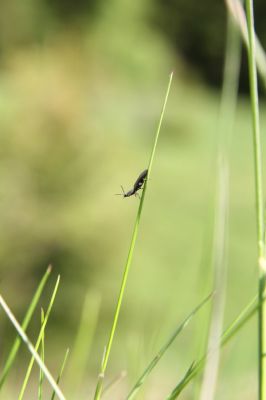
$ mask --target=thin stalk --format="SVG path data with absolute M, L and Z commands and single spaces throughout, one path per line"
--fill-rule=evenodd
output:
M 196 307 L 193 310 L 178 326 L 172 334 L 157 353 L 156 355 L 149 364 L 144 371 L 133 387 L 128 395 L 127 394 L 126 400 L 133 400 L 136 396 L 139 390 L 152 371 L 161 359 L 165 353 L 170 347 L 177 337 L 184 329 L 199 310 L 212 298 L 212 294 L 210 294 Z
M 228 10 L 233 18 L 241 33 L 244 42 L 248 47 L 249 41 L 247 24 L 247 20 L 244 8 L 242 5 L 243 0 L 225 0 Z M 264 86 L 264 91 L 266 87 L 266 54 L 258 38 L 255 33 L 255 49 L 256 47 L 255 55 L 256 65 Z
M 26 314 L 21 325 L 23 330 L 26 331 L 27 328 L 35 310 L 38 302 L 40 298 L 46 283 L 51 273 L 52 268 L 49 266 L 44 275 L 33 297 Z M 11 349 L 4 367 L 3 371 L 0 378 L 0 391 L 6 379 L 15 359 L 21 343 L 21 340 L 19 336 L 17 336 Z
M 237 334 L 238 332 L 250 319 L 258 310 L 259 306 L 257 296 L 252 299 L 250 303 L 245 307 L 239 315 L 229 326 L 224 332 L 220 339 L 220 346 L 222 347 L 227 344 L 227 342 L 231 340 L 231 338 Z M 189 383 L 202 369 L 204 365 L 208 353 L 207 353 L 197 361 L 192 364 L 189 369 L 184 376 L 176 386 L 171 393 L 165 400 L 172 400 L 176 399 Z
M 258 258 L 259 278 L 258 291 L 259 295 L 258 324 L 258 356 L 259 360 L 258 377 L 258 386 L 259 400 L 262 400 L 266 398 L 266 359 L 264 355 L 266 354 L 266 340 L 265 336 L 266 328 L 266 305 L 263 299 L 265 291 L 266 275 L 265 245 L 264 240 L 264 207 L 262 177 L 262 156 L 260 132 L 259 113 L 258 85 L 257 80 L 257 73 L 255 55 L 255 40 L 254 23 L 253 0 L 246 0 L 247 20 L 249 44 L 247 47 L 249 67 L 250 90 L 252 114 L 253 134 L 254 155 L 255 169 L 255 186 L 257 229 L 258 251 Z
M 40 330 L 39 335 L 35 344 L 35 352 L 37 352 L 43 335 L 43 333 L 47 324 L 50 313 L 54 303 L 57 292 L 59 285 L 60 280 L 60 276 L 58 276 L 48 307 L 47 311 L 45 315 L 44 321 L 42 325 Z M 33 355 L 29 363 L 28 367 L 18 398 L 18 400 L 22 400 L 24 395 L 27 384 L 29 380 L 30 375 L 34 362 L 34 357 Z
M 43 398 L 43 385 L 44 375 L 42 369 L 40 369 L 39 381 L 38 392 L 38 400 L 42 400 Z M 44 363 L 44 344 L 45 336 L 45 332 L 44 330 L 42 335 L 41 342 L 41 358 Z M 43 325 L 44 321 L 44 311 L 42 307 L 41 309 L 41 326 Z
M 60 388 L 59 388 L 51 374 L 32 344 L 20 325 L 13 314 L 1 295 L 0 296 L 0 304 L 9 319 L 13 325 L 30 352 L 37 363 L 42 370 L 47 379 L 53 388 L 56 392 L 57 395 L 60 400 L 65 400 L 65 398 Z
M 62 375 L 64 371 L 65 366 L 68 358 L 69 352 L 69 347 L 66 351 L 62 365 L 58 376 L 56 381 L 57 385 L 58 385 L 61 379 Z M 54 390 L 52 394 L 51 400 L 54 400 L 56 394 Z
M 226 45 L 222 92 L 221 96 L 218 126 L 218 152 L 217 195 L 215 211 L 213 254 L 214 284 L 213 290 L 216 294 L 214 298 L 212 310 L 209 322 L 209 335 L 207 344 L 204 353 L 210 354 L 206 362 L 203 375 L 203 381 L 201 386 L 200 399 L 205 400 L 211 400 L 215 398 L 216 385 L 218 378 L 220 354 L 219 343 L 219 339 L 222 332 L 223 321 L 226 293 L 226 281 L 228 265 L 227 259 L 228 247 L 229 197 L 230 161 L 229 155 L 234 122 L 237 99 L 240 65 L 240 38 L 230 15 L 227 12 L 227 24 Z
M 90 290 L 87 294 L 85 298 L 81 314 L 80 322 L 78 328 L 71 356 L 71 369 L 68 370 L 67 377 L 68 391 L 71 395 L 71 397 L 75 397 L 85 374 L 86 368 L 90 353 L 98 321 L 101 298 L 98 293 Z
M 98 380 L 94 397 L 94 400 L 100 400 L 103 385 L 103 381 L 110 354 L 120 311 L 129 271 L 131 264 L 136 241 L 137 238 L 140 221 L 147 185 L 148 180 L 150 176 L 153 161 L 158 140 L 163 118 L 173 77 L 173 73 L 170 73 L 169 81 L 163 105 L 155 137 L 155 139 L 149 163 L 148 170 L 147 178 L 144 185 L 143 192 L 141 197 L 137 215 L 134 228 L 130 247 L 124 271 L 117 303 L 115 313 L 111 330 L 109 338 L 104 355 L 103 359 L 100 373 L 98 377 Z

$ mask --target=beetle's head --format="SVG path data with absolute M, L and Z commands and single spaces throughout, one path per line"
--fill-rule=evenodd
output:
M 123 195 L 124 193 L 124 197 L 129 197 L 133 195 L 134 194 L 134 190 L 133 189 L 129 190 L 126 194 L 124 191 Z

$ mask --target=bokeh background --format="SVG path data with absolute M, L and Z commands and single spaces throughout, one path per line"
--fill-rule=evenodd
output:
M 108 370 L 109 381 L 126 369 L 127 376 L 110 395 L 110 399 L 121 398 L 175 326 L 201 300 L 199 287 L 204 283 L 205 265 L 210 264 L 211 247 L 208 241 L 212 227 L 212 211 L 216 184 L 217 128 L 224 57 L 226 22 L 226 11 L 223 1 L 167 0 L 110 0 L 106 2 L 99 0 L 34 0 L 4 0 L 1 5 L 0 22 L 0 237 L 1 293 L 20 320 L 23 316 L 36 287 L 48 265 L 53 264 L 53 275 L 43 297 L 43 306 L 47 304 L 56 276 L 61 274 L 61 285 L 46 333 L 46 360 L 52 371 L 57 371 L 66 347 L 73 348 L 86 295 L 99 310 L 96 329 L 77 399 L 93 393 L 103 351 L 109 332 L 138 204 L 135 198 L 124 199 L 117 196 L 121 184 L 128 190 L 139 174 L 147 165 L 169 74 L 174 69 L 175 75 L 147 194 L 138 242 Z M 225 314 L 225 326 L 233 319 L 256 292 L 257 282 L 252 140 L 248 93 L 247 62 L 243 48 L 238 105 L 230 152 L 230 208 L 227 300 Z M 256 394 L 256 322 L 254 318 L 222 353 L 217 399 L 252 399 Z M 139 398 L 162 399 L 171 391 L 195 357 L 200 327 L 195 323 L 180 337 L 151 378 Z M 1 311 L 0 330 L 1 344 L 0 361 L 2 365 L 15 333 Z M 266 47 L 265 0 L 256 0 L 255 5 L 256 28 L 262 43 Z M 26 351 L 21 351 L 12 378 L 11 398 L 15 398 L 25 370 Z M 261 114 L 262 130 L 264 137 L 266 119 L 262 92 Z M 34 338 L 40 322 L 37 316 L 30 328 L 30 336 Z M 34 382 L 25 398 L 36 398 Z M 193 399 L 192 385 L 181 398 Z

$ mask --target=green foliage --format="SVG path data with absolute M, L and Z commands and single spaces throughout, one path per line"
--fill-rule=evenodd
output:
M 125 394 L 143 370 L 173 325 L 199 297 L 199 276 L 205 277 L 205 260 L 210 257 L 210 242 L 202 241 L 210 213 L 215 184 L 215 163 L 217 139 L 217 113 L 220 95 L 204 87 L 196 81 L 160 35 L 147 26 L 146 19 L 152 2 L 114 0 L 101 4 L 101 11 L 94 24 L 87 23 L 86 16 L 79 27 L 57 24 L 60 18 L 52 12 L 48 3 L 28 2 L 9 11 L 5 5 L 0 17 L 2 21 L 2 66 L 0 74 L 0 191 L 1 243 L 0 258 L 3 295 L 12 294 L 11 302 L 17 316 L 22 315 L 45 266 L 51 262 L 56 273 L 61 272 L 63 284 L 51 316 L 46 337 L 46 359 L 58 366 L 66 346 L 73 347 L 78 325 L 83 318 L 82 310 L 85 294 L 93 287 L 102 299 L 102 308 L 98 316 L 98 308 L 87 323 L 95 329 L 93 347 L 88 336 L 89 360 L 79 350 L 75 366 L 79 365 L 88 379 L 84 384 L 87 398 L 87 382 L 95 384 L 99 362 L 111 321 L 125 254 L 137 205 L 137 199 L 121 199 L 115 196 L 121 184 L 129 188 L 139 172 L 145 168 L 156 117 L 159 113 L 165 77 L 175 67 L 173 90 L 164 125 L 164 131 L 147 195 L 140 238 L 121 315 L 107 382 L 120 373 L 121 367 L 129 372 L 119 389 Z M 255 254 L 255 229 L 253 203 L 253 172 L 250 148 L 249 109 L 245 100 L 240 99 L 231 143 L 230 226 L 228 294 L 225 316 L 227 322 L 238 312 L 257 288 L 257 278 L 254 266 Z M 253 379 L 256 373 L 254 321 L 240 333 L 231 350 L 223 355 L 217 399 L 234 396 L 239 389 L 239 375 L 244 390 L 250 390 L 248 399 L 254 397 Z M 150 385 L 163 399 L 176 381 L 176 376 L 190 365 L 196 354 L 194 338 L 201 336 L 201 324 L 197 328 L 189 327 L 177 348 L 173 345 L 160 364 L 160 370 Z M 207 51 L 220 53 L 210 30 L 210 42 L 198 36 L 198 46 L 211 45 Z M 11 338 L 3 321 L 1 333 L 7 349 Z M 207 9 L 201 21 L 202 29 L 208 26 Z M 265 111 L 262 103 L 261 123 L 265 125 Z M 24 353 L 19 356 L 24 369 Z M 30 333 L 34 337 L 35 329 L 32 325 Z M 211 288 L 208 278 L 206 292 Z M 17 18 L 9 18 L 16 12 Z M 15 374 L 21 375 L 19 367 Z
M 44 288 L 48 278 L 49 278 L 51 271 L 51 267 L 49 267 L 41 280 L 35 293 L 32 299 L 26 314 L 23 320 L 22 325 L 22 330 L 26 331 L 35 310 Z M 2 387 L 13 364 L 20 346 L 21 340 L 17 336 L 8 356 L 7 360 L 4 365 L 3 370 L 1 374 L 0 381 L 0 391 Z

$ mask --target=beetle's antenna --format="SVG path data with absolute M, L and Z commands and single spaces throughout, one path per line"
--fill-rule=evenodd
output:
M 116 194 L 114 195 L 119 195 L 124 196 L 125 194 L 125 192 L 123 187 L 121 184 L 122 193 Z

